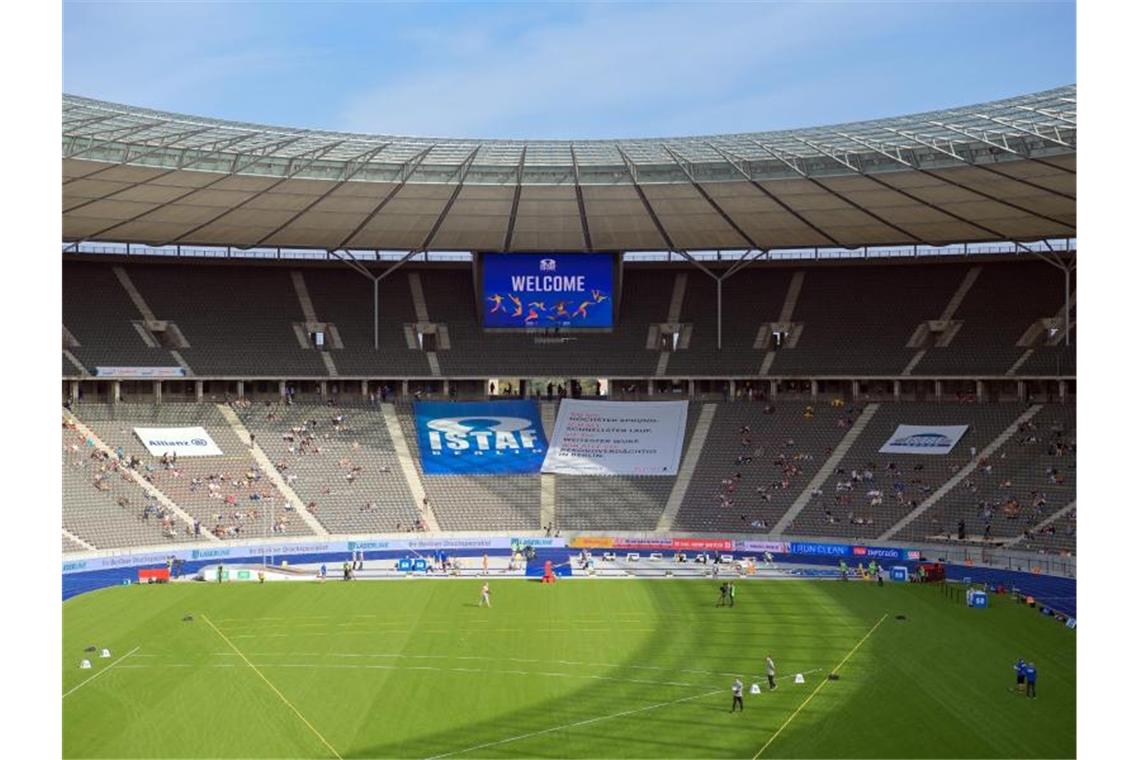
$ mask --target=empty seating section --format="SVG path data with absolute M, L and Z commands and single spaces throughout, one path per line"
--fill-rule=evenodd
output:
M 317 351 L 301 348 L 292 324 L 305 321 L 288 270 L 276 267 L 223 266 L 132 265 L 125 268 L 158 320 L 174 320 L 190 346 L 178 351 L 198 375 L 261 377 L 325 376 L 327 372 Z
M 562 331 L 564 342 L 536 343 L 534 335 L 520 332 L 483 331 L 480 322 L 481 308 L 474 302 L 475 291 L 470 270 L 433 270 L 421 274 L 429 315 L 433 321 L 447 323 L 451 348 L 438 354 L 442 373 L 453 377 L 520 376 L 578 376 L 585 370 L 597 376 L 649 376 L 655 371 L 658 353 L 646 348 L 649 325 L 666 320 L 674 276 L 672 271 L 648 270 L 626 272 L 619 318 L 612 333 Z
M 722 350 L 716 350 L 716 284 L 694 267 L 626 265 L 617 322 L 612 332 L 562 332 L 559 343 L 520 332 L 483 331 L 472 270 L 465 265 L 407 266 L 380 282 L 380 351 L 373 350 L 373 288 L 365 278 L 338 265 L 301 267 L 318 320 L 335 324 L 345 348 L 331 351 L 339 376 L 384 378 L 432 376 L 425 352 L 409 348 L 404 325 L 417 321 L 408 275 L 419 272 L 430 320 L 447 325 L 451 348 L 437 352 L 442 377 L 576 376 L 586 367 L 597 377 L 647 377 L 655 374 L 660 351 L 645 347 L 650 325 L 666 321 L 677 273 L 688 273 L 680 320 L 693 326 L 689 347 L 671 355 L 667 374 L 680 378 L 756 374 L 765 354 L 753 347 L 759 326 L 777 320 L 794 273 L 804 271 L 803 285 L 791 320 L 804 325 L 797 347 L 776 351 L 769 374 L 776 377 L 843 376 L 888 376 L 900 374 L 917 352 L 906 345 L 918 324 L 939 318 L 973 263 L 906 265 L 841 265 L 804 263 L 793 266 L 757 263 L 727 279 L 723 286 Z M 244 263 L 232 266 L 192 264 L 127 264 L 126 271 L 159 320 L 174 320 L 191 345 L 179 352 L 199 376 L 258 378 L 326 377 L 329 373 L 317 350 L 303 348 L 292 325 L 305 321 L 287 266 Z M 1063 275 L 1047 263 L 1029 261 L 981 263 L 981 273 L 953 315 L 963 325 L 948 347 L 929 347 L 912 376 L 962 377 L 1003 375 L 1026 351 L 1015 344 L 1036 319 L 1055 316 L 1063 304 Z M 81 344 L 73 353 L 86 366 L 169 366 L 173 360 L 166 349 L 148 348 L 131 323 L 141 318 L 108 264 L 69 261 L 64 264 L 64 322 Z M 1028 376 L 1074 375 L 1075 348 L 1038 346 L 1016 374 Z M 64 375 L 76 374 L 64 363 Z
M 142 488 L 123 471 L 124 466 L 114 456 L 106 456 L 77 431 L 64 427 L 62 441 L 62 473 L 63 497 L 62 524 L 65 529 L 99 549 L 133 546 L 145 546 L 196 540 L 186 531 L 189 527 L 175 515 L 169 514 L 153 495 Z M 68 541 L 65 536 L 65 551 L 85 550 L 82 546 Z
M 374 348 L 373 284 L 360 274 L 339 266 L 335 268 L 314 268 L 302 270 L 316 316 L 320 321 L 334 324 L 345 348 L 330 351 L 339 375 L 383 377 L 427 376 L 431 374 L 426 355 L 421 351 L 408 348 L 403 325 L 417 322 L 406 270 L 397 270 L 379 283 L 379 353 Z M 290 285 L 290 294 L 295 304 L 298 300 Z
M 971 460 L 971 449 L 981 452 L 1024 411 L 1017 404 L 939 405 L 917 404 L 883 404 L 846 453 L 841 464 L 785 532 L 792 535 L 824 535 L 868 539 L 877 537 L 918 506 Z M 880 454 L 879 450 L 899 424 L 934 425 L 968 424 L 969 428 L 954 449 L 946 455 Z
M 667 502 L 676 480 L 675 476 L 556 476 L 556 497 L 555 524 L 557 528 L 569 530 L 654 530 Z M 700 413 L 700 403 L 690 403 L 687 418 L 685 441 L 686 451 Z
M 399 466 L 392 443 L 380 410 L 370 405 L 274 404 L 253 404 L 239 411 L 243 422 L 289 485 L 323 526 L 332 533 L 392 532 L 411 528 L 421 513 Z
M 1074 334 L 1071 346 L 1037 346 L 1029 357 L 1018 369 L 1017 374 L 1033 376 L 1076 376 L 1076 343 Z
M 1027 329 L 1038 319 L 1055 316 L 1064 304 L 1064 274 L 1044 262 L 1027 261 L 1014 263 L 994 263 L 983 266 L 980 275 L 956 311 L 954 319 L 962 321 L 962 327 L 948 346 L 930 348 L 912 374 L 919 375 L 967 376 L 974 375 L 1003 375 L 1026 350 L 1015 345 Z M 1055 374 L 1055 368 L 1049 367 L 1045 374 Z M 1022 367 L 1018 374 L 1028 374 Z
M 849 424 L 857 415 L 854 408 L 833 408 L 824 403 L 813 406 L 809 417 L 806 404 L 790 402 L 762 403 L 739 402 L 718 405 L 715 417 L 680 510 L 674 522 L 674 530 L 748 532 L 767 533 L 780 519 L 813 478 L 848 431 Z
M 1022 425 L 1018 432 L 979 465 L 973 473 L 943 498 L 921 519 L 908 526 L 904 534 L 916 540 L 957 539 L 961 520 L 967 540 L 991 540 L 998 542 L 1022 535 L 1074 501 L 1076 497 L 1076 408 L 1071 405 L 1045 405 L 1035 417 Z M 1046 535 L 1033 533 L 1023 539 L 1031 544 Z M 1063 532 L 1064 523 L 1055 526 L 1052 533 Z
M 421 467 L 412 406 L 400 403 L 397 407 L 400 425 L 440 529 L 447 531 L 533 530 L 539 529 L 540 499 L 540 480 L 538 474 L 524 475 L 481 476 L 466 475 L 424 476 Z
M 97 366 L 170 366 L 174 363 L 168 350 L 148 347 L 132 323 L 143 319 L 108 264 L 78 262 L 63 266 L 62 289 L 63 323 L 79 343 L 71 352 L 91 372 Z M 65 374 L 76 374 L 75 368 L 64 358 Z
M 256 538 L 275 535 L 311 535 L 309 528 L 256 465 L 246 445 L 240 441 L 214 404 L 122 405 L 83 404 L 76 408 L 76 415 L 109 446 L 141 460 L 139 470 L 145 478 L 201 524 L 201 531 L 212 531 L 220 538 Z M 180 457 L 175 465 L 168 467 L 146 450 L 133 431 L 136 426 L 151 427 L 204 426 L 224 455 L 204 457 Z
M 907 344 L 917 326 L 924 321 L 938 319 L 969 269 L 963 265 L 931 265 L 922 267 L 878 266 L 832 266 L 813 268 L 807 271 L 792 320 L 805 326 L 796 347 L 778 351 L 769 374 L 786 376 L 833 375 L 896 375 L 902 372 L 915 353 Z
M 669 359 L 668 370 L 669 374 L 690 375 L 738 374 L 755 375 L 763 362 L 764 351 L 753 348 L 760 325 L 778 321 L 784 300 L 795 270 L 790 268 L 750 268 L 737 273 L 722 284 L 722 351 L 716 350 L 716 283 L 700 270 L 690 270 L 686 292 L 681 313 L 681 322 L 694 325 L 688 349 L 676 352 Z
M 63 553 L 85 551 L 86 547 L 69 538 L 66 534 L 61 534 L 62 546 Z

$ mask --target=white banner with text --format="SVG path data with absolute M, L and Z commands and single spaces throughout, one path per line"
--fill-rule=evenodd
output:
M 219 456 L 223 453 L 203 427 L 181 427 L 177 428 L 134 428 L 134 432 L 152 455 L 158 457 L 168 453 L 180 456 Z
M 879 453 L 896 454 L 943 455 L 950 453 L 968 429 L 967 425 L 936 426 L 926 425 L 899 425 L 896 430 L 882 446 Z
M 630 402 L 578 400 L 567 399 L 560 403 L 558 415 L 541 472 L 568 475 L 676 475 L 684 444 L 688 407 L 687 401 Z

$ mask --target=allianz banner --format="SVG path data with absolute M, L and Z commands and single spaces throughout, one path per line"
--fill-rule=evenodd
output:
M 568 400 L 561 401 L 550 447 L 542 467 L 542 472 L 570 475 L 676 475 L 684 443 L 688 406 L 686 401 L 642 402 Z
M 538 403 L 532 400 L 484 402 L 415 402 L 414 410 L 422 470 L 425 475 L 495 475 L 539 472 L 547 449 Z
M 896 430 L 879 450 L 880 453 L 895 454 L 944 455 L 949 453 L 956 445 L 968 429 L 968 425 L 939 426 L 919 425 L 899 425 Z
M 135 433 L 152 456 L 160 457 L 168 452 L 181 457 L 212 456 L 219 456 L 223 453 L 203 427 L 182 427 L 178 428 L 134 428 Z

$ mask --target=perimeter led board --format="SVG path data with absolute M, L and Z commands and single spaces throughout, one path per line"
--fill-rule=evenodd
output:
M 536 253 L 512 254 L 490 253 L 482 256 L 483 274 L 483 324 L 485 328 L 613 328 L 613 302 L 614 260 L 612 255 L 575 253 L 544 254 Z

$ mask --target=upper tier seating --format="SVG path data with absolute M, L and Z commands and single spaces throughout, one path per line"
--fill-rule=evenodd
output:
M 326 371 L 317 351 L 302 349 L 292 326 L 305 320 L 287 269 L 267 267 L 129 265 L 124 267 L 158 320 L 174 320 L 190 346 L 178 350 L 197 374 L 254 377 L 279 377 L 325 375 Z
M 899 375 L 918 352 L 906 345 L 918 324 L 939 318 L 972 265 L 982 272 L 953 316 L 963 325 L 948 347 L 929 347 L 911 375 L 944 377 L 1002 375 L 1026 352 L 1015 344 L 1036 319 L 1054 316 L 1063 304 L 1063 275 L 1050 265 L 1036 260 L 988 262 L 984 260 L 914 265 L 759 262 L 727 279 L 723 286 L 722 350 L 716 350 L 716 289 L 712 279 L 693 267 L 625 265 L 618 318 L 613 332 L 561 332 L 564 342 L 539 342 L 531 334 L 483 330 L 470 267 L 408 265 L 380 282 L 380 351 L 373 350 L 372 286 L 364 277 L 337 265 L 130 263 L 123 266 L 159 320 L 174 320 L 190 345 L 178 351 L 198 376 L 293 378 L 330 376 L 319 351 L 302 347 L 293 326 L 305 319 L 289 272 L 302 271 L 318 321 L 334 323 L 345 347 L 328 351 L 340 377 L 432 377 L 427 354 L 409 346 L 403 325 L 417 321 L 408 276 L 419 273 L 429 320 L 447 325 L 451 348 L 436 352 L 442 377 L 647 377 L 656 374 L 660 351 L 646 347 L 650 325 L 667 321 L 674 282 L 681 271 L 688 274 L 680 321 L 693 325 L 689 347 L 670 355 L 665 373 L 676 378 L 757 374 L 766 353 L 753 347 L 760 326 L 777 320 L 794 273 L 804 271 L 803 286 L 791 319 L 804 327 L 796 347 L 775 351 L 769 375 L 776 377 Z M 147 347 L 131 323 L 141 318 L 108 264 L 68 260 L 64 265 L 64 323 L 82 345 L 73 352 L 84 365 L 171 366 L 169 351 Z M 1024 376 L 1073 374 L 1075 348 L 1038 346 L 1017 372 Z M 74 368 L 65 363 L 64 375 L 75 375 Z
M 302 269 L 316 315 L 320 321 L 334 324 L 345 348 L 331 350 L 330 354 L 340 375 L 351 376 L 393 377 L 406 376 L 429 376 L 431 372 L 425 352 L 408 348 L 403 326 L 417 321 L 406 269 L 398 270 L 379 283 L 379 353 L 374 348 L 373 285 L 360 274 L 341 268 Z M 298 300 L 290 287 L 290 294 L 294 304 Z
M 749 269 L 736 273 L 722 284 L 722 350 L 716 349 L 716 284 L 710 277 L 698 270 L 690 270 L 680 321 L 693 325 L 691 341 L 688 349 L 674 352 L 670 357 L 667 369 L 670 374 L 699 376 L 728 373 L 750 375 L 757 375 L 766 353 L 753 347 L 761 324 L 778 321 L 783 302 L 795 270 L 791 268 Z
M 924 267 L 888 266 L 819 267 L 808 270 L 793 315 L 793 322 L 802 323 L 804 328 L 796 348 L 777 351 L 769 374 L 791 376 L 828 375 L 896 375 L 902 372 L 915 353 L 907 344 L 916 328 L 925 321 L 938 319 L 968 271 L 968 266 L 939 264 Z
M 63 266 L 62 291 L 63 323 L 79 343 L 71 352 L 91 372 L 97 366 L 169 366 L 173 364 L 169 351 L 148 347 L 132 323 L 142 318 L 109 265 L 97 263 L 69 262 Z M 64 358 L 64 375 L 77 375 L 77 370 Z
M 1017 346 L 1017 342 L 1031 325 L 1040 318 L 1053 317 L 1064 305 L 1064 274 L 1044 262 L 987 263 L 957 310 L 954 318 L 962 321 L 962 327 L 948 346 L 931 348 L 912 372 L 917 375 L 967 376 L 974 374 L 1001 375 L 1011 368 L 1026 350 Z M 1057 369 L 1046 361 L 1052 352 L 1042 351 L 1046 366 L 1035 364 L 1041 374 L 1054 375 Z M 1031 374 L 1023 366 L 1018 374 Z

